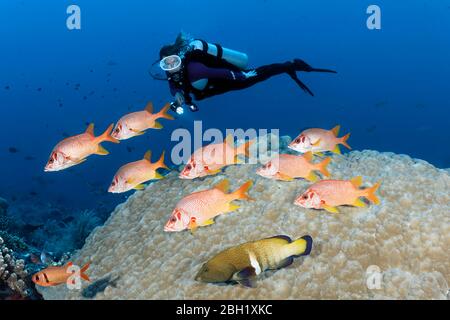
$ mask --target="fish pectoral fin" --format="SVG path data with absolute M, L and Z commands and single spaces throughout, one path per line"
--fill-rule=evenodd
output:
M 137 135 L 142 135 L 146 132 L 143 131 L 140 131 L 135 129 L 131 129 L 131 128 L 129 129 Z
M 213 219 L 208 219 L 210 220 L 207 220 L 200 225 L 202 226 L 206 226 L 211 225 L 215 223 Z
M 282 173 L 278 173 L 278 176 L 280 180 L 285 181 L 292 181 L 295 179 L 293 178 L 288 175 Z
M 193 234 L 197 228 L 198 226 L 196 222 L 196 219 L 192 217 L 191 218 L 188 225 L 188 230 L 189 228 L 192 234 Z
M 255 278 L 246 278 L 248 279 L 243 279 L 236 281 L 241 285 L 250 288 L 256 288 L 256 282 Z
M 279 269 L 287 267 L 293 263 L 294 257 L 292 256 L 290 257 L 289 257 L 281 261 L 278 267 Z
M 322 205 L 323 209 L 324 209 L 329 212 L 332 213 L 339 213 L 338 209 L 336 207 L 330 206 L 324 204 Z
M 154 125 L 154 129 L 162 129 L 163 127 L 164 126 L 160 123 L 156 121 L 155 121 Z
M 320 137 L 317 141 L 310 145 L 315 146 L 319 146 L 321 142 L 321 141 Z
M 96 153 L 94 154 L 101 155 L 108 155 L 109 153 L 109 151 L 108 151 L 103 147 L 100 145 L 98 145 L 98 148 Z
M 133 188 L 136 190 L 144 190 L 145 189 L 145 185 L 143 184 L 139 184 Z
M 307 177 L 305 177 L 305 179 L 311 182 L 316 182 L 318 180 L 318 176 L 312 171 L 311 170 Z
M 334 149 L 331 151 L 336 154 L 341 154 L 341 151 L 339 145 L 336 145 Z
M 366 204 L 360 199 L 358 198 L 354 201 L 353 206 L 360 207 L 366 207 Z

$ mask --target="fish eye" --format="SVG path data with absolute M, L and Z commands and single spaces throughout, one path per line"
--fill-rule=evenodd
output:
M 191 170 L 192 168 L 191 164 L 188 164 L 186 167 L 187 170 Z
M 37 274 L 35 278 L 37 282 L 38 280 L 39 282 L 39 276 Z
M 299 142 L 300 144 L 301 140 L 300 138 L 296 138 L 294 142 L 298 144 Z
M 308 195 L 306 194 L 305 193 L 302 197 L 302 199 L 306 200 L 307 198 L 308 200 Z
M 174 223 L 178 220 L 174 217 L 172 217 L 170 220 L 170 222 Z
M 270 163 L 266 166 L 269 168 L 273 167 L 272 166 L 272 163 Z

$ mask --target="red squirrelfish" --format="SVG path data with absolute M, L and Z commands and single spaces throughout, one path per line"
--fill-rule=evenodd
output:
M 293 150 L 303 153 L 310 151 L 316 154 L 320 154 L 322 152 L 330 151 L 334 153 L 340 154 L 341 152 L 339 147 L 339 143 L 350 149 L 352 148 L 346 142 L 350 136 L 350 133 L 344 136 L 339 138 L 337 137 L 340 129 L 340 125 L 338 125 L 331 130 L 327 130 L 316 128 L 308 129 L 304 131 L 295 139 L 290 143 L 288 147 Z

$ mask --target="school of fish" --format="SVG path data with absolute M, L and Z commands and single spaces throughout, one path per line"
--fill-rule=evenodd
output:
M 315 128 L 304 130 L 289 144 L 289 148 L 302 154 L 279 154 L 257 169 L 255 173 L 264 178 L 287 182 L 297 179 L 304 179 L 313 184 L 299 194 L 293 204 L 300 207 L 337 213 L 340 206 L 350 206 L 363 207 L 369 205 L 360 198 L 365 198 L 370 202 L 377 205 L 381 202 L 375 193 L 380 186 L 380 181 L 369 187 L 361 188 L 363 178 L 359 176 L 346 180 L 332 180 L 328 167 L 333 157 L 325 157 L 326 152 L 341 154 L 339 144 L 351 149 L 347 142 L 350 133 L 338 138 L 340 127 L 339 125 L 330 130 Z M 287 235 L 279 235 L 273 237 L 246 243 L 224 250 L 205 263 L 198 272 L 195 280 L 209 283 L 236 282 L 248 287 L 254 287 L 256 278 L 266 270 L 280 269 L 291 265 L 296 257 L 309 255 L 313 246 L 313 240 L 308 234 L 294 241 Z M 144 134 L 147 129 L 159 129 L 163 127 L 157 120 L 162 118 L 169 120 L 175 119 L 167 113 L 171 105 L 167 104 L 158 112 L 153 114 L 153 105 L 150 101 L 144 110 L 125 115 L 114 125 L 110 125 L 106 131 L 97 138 L 94 134 L 94 124 L 89 125 L 84 133 L 64 139 L 55 146 L 45 167 L 45 171 L 60 171 L 82 163 L 91 155 L 106 155 L 110 153 L 99 144 L 106 141 L 116 143 Z M 167 232 L 181 232 L 189 229 L 192 234 L 197 228 L 214 225 L 219 216 L 240 210 L 235 201 L 254 201 L 248 193 L 254 182 L 249 180 L 233 192 L 229 192 L 230 182 L 227 178 L 211 188 L 186 195 L 176 204 L 163 229 Z M 233 136 L 229 135 L 220 143 L 209 144 L 194 151 L 179 175 L 180 179 L 195 179 L 219 174 L 227 166 L 242 164 L 242 157 L 249 157 L 249 150 L 254 141 L 248 141 L 236 147 Z M 123 193 L 132 190 L 144 190 L 146 182 L 165 178 L 157 170 L 161 169 L 170 170 L 164 162 L 164 151 L 157 162 L 151 163 L 151 153 L 149 150 L 142 159 L 122 165 L 115 174 L 108 190 L 112 193 Z M 67 283 L 71 275 L 70 268 L 74 265 L 70 263 L 64 266 L 51 266 L 33 275 L 31 280 L 36 284 L 42 286 L 54 286 Z M 80 271 L 80 277 L 87 281 L 91 281 L 85 272 L 91 264 L 87 263 Z M 220 218 L 220 224 L 226 223 L 226 219 Z M 321 157 L 320 161 L 314 161 L 315 156 Z

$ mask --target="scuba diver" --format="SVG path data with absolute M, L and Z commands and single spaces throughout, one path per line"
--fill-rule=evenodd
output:
M 205 41 L 192 38 L 180 32 L 174 44 L 163 46 L 160 51 L 160 59 L 153 63 L 150 73 L 153 78 L 159 80 L 168 80 L 171 94 L 175 97 L 175 101 L 171 103 L 171 109 L 181 115 L 184 111 L 183 106 L 187 106 L 193 112 L 200 110 L 192 100 L 192 94 L 196 101 L 231 91 L 245 89 L 279 74 L 287 74 L 297 83 L 300 88 L 312 96 L 315 94 L 298 78 L 297 72 L 315 72 L 338 73 L 334 70 L 313 68 L 301 59 L 286 62 L 267 65 L 252 69 L 247 68 L 248 56 L 244 53 L 222 47 L 218 44 L 210 44 Z M 155 72 L 155 67 L 159 69 Z M 160 75 L 161 70 L 164 74 Z

